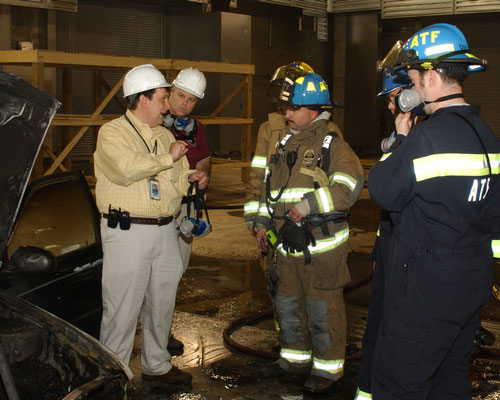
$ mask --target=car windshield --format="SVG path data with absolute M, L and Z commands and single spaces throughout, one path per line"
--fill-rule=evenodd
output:
M 8 245 L 8 253 L 9 257 L 21 246 L 35 246 L 49 251 L 58 256 L 90 246 L 96 242 L 93 223 L 93 212 L 84 187 L 79 181 L 66 181 L 53 185 L 42 187 L 31 196 L 28 203 L 22 211 Z

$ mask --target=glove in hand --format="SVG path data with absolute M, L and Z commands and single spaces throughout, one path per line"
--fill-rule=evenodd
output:
M 283 249 L 287 252 L 293 253 L 298 252 L 302 252 L 307 249 L 308 245 L 312 243 L 315 244 L 314 238 L 309 230 L 307 225 L 302 222 L 299 225 L 287 217 L 286 216 L 285 222 L 279 232 L 282 242 Z

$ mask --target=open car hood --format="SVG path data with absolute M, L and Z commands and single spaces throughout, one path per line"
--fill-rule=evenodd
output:
M 122 400 L 126 398 L 126 384 L 134 375 L 126 364 L 114 353 L 95 339 L 59 318 L 19 298 L 0 290 L 0 340 L 4 359 L 10 365 L 12 380 L 8 383 L 15 386 L 20 398 L 54 399 L 75 400 L 80 399 L 105 400 Z M 2 382 L 0 380 L 0 390 L 3 394 Z M 5 378 L 2 374 L 2 380 L 6 386 Z
M 27 183 L 49 126 L 60 104 L 57 100 L 38 90 L 15 75 L 5 73 L 0 71 L 0 267 L 8 238 L 12 230 Z

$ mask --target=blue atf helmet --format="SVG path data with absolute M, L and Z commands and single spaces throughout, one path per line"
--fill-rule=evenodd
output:
M 387 67 L 383 72 L 383 82 L 382 91 L 376 95 L 377 99 L 382 97 L 397 89 L 411 86 L 412 82 L 408 77 L 406 71 L 401 71 L 397 75 L 391 67 Z
M 293 80 L 289 77 L 285 77 L 285 81 L 289 85 L 283 85 L 279 99 L 282 104 L 296 106 L 326 108 L 331 108 L 330 98 L 327 84 L 325 82 L 322 77 L 314 73 L 308 73 Z
M 428 70 L 438 68 L 443 68 L 447 74 L 458 79 L 464 79 L 469 73 L 474 72 L 482 71 L 486 69 L 487 60 L 482 60 L 470 53 L 467 41 L 462 32 L 455 26 L 444 23 L 438 23 L 426 27 L 417 32 L 409 38 L 403 47 L 396 62 L 395 69 L 415 69 Z

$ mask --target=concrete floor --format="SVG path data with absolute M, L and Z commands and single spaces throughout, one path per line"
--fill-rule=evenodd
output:
M 231 322 L 246 316 L 264 313 L 269 315 L 270 303 L 266 293 L 263 275 L 259 263 L 259 252 L 244 223 L 241 208 L 221 208 L 242 205 L 244 197 L 244 186 L 239 178 L 239 168 L 214 169 L 208 199 L 213 232 L 201 239 L 195 239 L 190 265 L 179 286 L 173 334 L 185 344 L 184 354 L 173 358 L 173 364 L 193 374 L 193 382 L 190 388 L 174 388 L 141 380 L 140 345 L 140 334 L 137 338 L 130 365 L 135 376 L 129 384 L 128 393 L 130 399 L 226 400 L 309 399 L 302 392 L 302 382 L 263 378 L 259 372 L 260 366 L 272 360 L 237 351 L 224 343 L 223 332 Z M 365 326 L 370 287 L 368 282 L 345 295 L 348 320 L 348 331 L 349 355 L 346 360 L 345 374 L 335 391 L 326 396 L 314 398 L 335 399 L 353 399 L 360 365 L 360 342 Z M 371 272 L 370 256 L 378 223 L 379 211 L 370 199 L 366 190 L 351 211 L 350 224 L 351 228 L 349 264 L 353 282 L 359 282 L 369 277 Z M 232 334 L 231 339 L 241 345 L 257 351 L 262 351 L 264 356 L 269 356 L 271 347 L 276 344 L 277 338 L 271 318 L 264 318 L 254 324 L 243 327 Z M 499 382 L 494 380 L 475 383 L 475 399 L 500 399 Z M 488 308 L 490 315 L 500 315 L 499 307 L 494 304 Z M 500 370 L 495 360 L 485 363 L 486 367 Z

